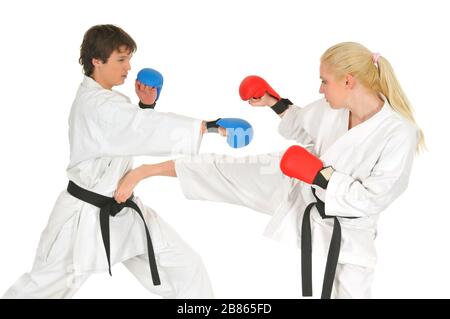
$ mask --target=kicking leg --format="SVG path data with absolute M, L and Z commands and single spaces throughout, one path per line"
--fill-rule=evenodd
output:
M 196 199 L 231 203 L 243 206 L 272 215 L 286 194 L 285 187 L 289 181 L 281 172 L 279 168 L 280 154 L 272 153 L 238 158 L 229 156 L 210 154 L 183 158 L 175 160 L 175 170 L 185 196 L 190 199 Z

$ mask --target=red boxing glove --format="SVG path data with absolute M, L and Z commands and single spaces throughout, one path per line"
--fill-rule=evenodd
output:
M 334 170 L 330 167 L 323 167 L 322 161 L 302 147 L 295 145 L 288 148 L 282 157 L 280 164 L 280 168 L 285 175 L 298 179 L 309 184 L 313 184 L 321 187 L 325 189 L 327 188 L 328 182 Z
M 252 98 L 261 98 L 266 92 L 278 100 L 280 100 L 280 96 L 262 77 L 251 75 L 244 78 L 239 87 L 239 93 L 242 100 L 246 101 Z

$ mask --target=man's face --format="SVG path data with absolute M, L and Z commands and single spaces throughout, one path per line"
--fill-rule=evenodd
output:
M 103 88 L 108 89 L 112 89 L 112 87 L 123 84 L 127 76 L 128 72 L 131 69 L 130 60 L 132 56 L 131 51 L 122 46 L 120 50 L 116 50 L 112 52 L 110 56 L 105 63 L 98 59 L 93 59 L 93 63 L 95 68 L 93 75 L 94 80 L 98 82 Z

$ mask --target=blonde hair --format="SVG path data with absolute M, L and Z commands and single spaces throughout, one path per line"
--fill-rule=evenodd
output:
M 417 126 L 417 124 L 414 118 L 411 104 L 403 91 L 388 60 L 382 56 L 378 57 L 377 61 L 373 60 L 372 52 L 362 45 L 354 42 L 344 42 L 335 45 L 326 50 L 321 57 L 320 62 L 330 67 L 338 80 L 348 74 L 355 76 L 365 87 L 382 94 L 386 97 L 389 103 L 396 112 L 412 122 Z M 419 127 L 419 139 L 417 147 L 418 152 L 426 149 L 423 132 Z

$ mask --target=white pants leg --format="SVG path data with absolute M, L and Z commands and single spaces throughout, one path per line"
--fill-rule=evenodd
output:
M 332 292 L 332 298 L 343 299 L 371 299 L 371 290 L 374 274 L 374 270 L 373 268 L 350 264 L 338 264 Z
M 331 296 L 332 299 L 367 299 L 371 298 L 371 287 L 373 280 L 374 272 L 374 268 L 359 266 L 360 265 L 338 263 L 336 270 Z M 315 254 L 312 255 L 312 269 L 313 299 L 320 299 L 321 297 L 324 275 L 326 264 L 326 256 Z
M 157 266 L 161 281 L 161 285 L 154 287 L 150 273 L 147 254 L 134 257 L 123 262 L 128 269 L 139 281 L 142 285 L 150 291 L 166 298 L 177 298 L 181 299 L 194 298 L 213 298 L 213 294 L 208 274 L 199 255 L 185 242 L 181 238 L 172 228 L 159 217 L 160 227 L 168 246 L 157 252 L 156 253 Z
M 72 218 L 62 228 L 48 256 L 43 256 L 38 252 L 42 251 L 40 246 L 35 258 L 34 264 L 31 271 L 23 275 L 8 289 L 3 298 L 31 299 L 70 298 L 76 293 L 89 276 L 89 274 L 78 275 L 74 273 L 72 264 L 73 250 L 73 224 L 76 219 Z M 40 244 L 42 246 L 42 238 Z
M 153 241 L 159 238 L 167 244 L 155 252 L 162 282 L 161 286 L 154 287 L 152 282 L 148 259 L 146 255 L 137 256 L 125 261 L 125 265 L 148 290 L 164 297 L 171 298 L 212 298 L 213 296 L 209 278 L 201 259 L 176 233 L 169 225 L 159 218 L 161 237 L 151 237 Z M 76 218 L 72 218 L 62 226 L 53 245 L 48 251 L 42 248 L 45 236 L 44 232 L 36 255 L 34 264 L 31 271 L 21 276 L 5 294 L 2 298 L 15 298 L 22 299 L 35 298 L 39 299 L 60 298 L 71 298 L 88 278 L 90 273 L 79 275 L 74 273 L 72 265 L 74 240 L 76 233 Z M 99 253 L 105 254 L 102 246 Z
M 182 158 L 175 161 L 175 168 L 182 190 L 187 198 L 223 202 L 240 205 L 268 214 L 272 215 L 280 203 L 283 197 L 283 186 L 287 179 L 281 172 L 279 168 L 280 153 L 272 153 L 238 158 L 230 156 L 211 154 Z

